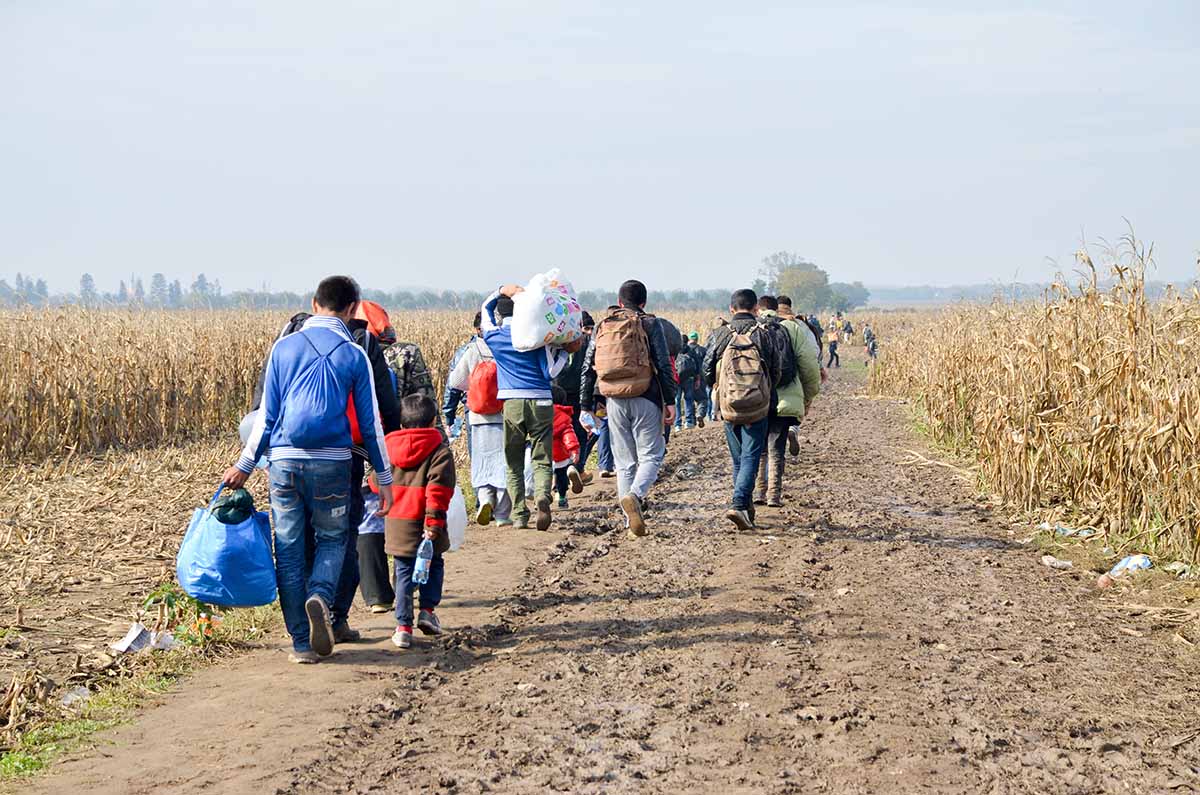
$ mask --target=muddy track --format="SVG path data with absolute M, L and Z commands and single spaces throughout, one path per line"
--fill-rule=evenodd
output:
M 651 500 L 653 536 L 633 542 L 617 527 L 606 491 L 595 490 L 559 522 L 560 536 L 545 562 L 530 566 L 484 624 L 451 635 L 438 669 L 397 672 L 330 734 L 326 753 L 291 773 L 282 793 L 415 791 L 504 792 L 724 791 L 1171 792 L 1200 790 L 1200 739 L 1185 739 L 1196 727 L 1196 664 L 1159 637 L 1137 638 L 1121 633 L 1084 576 L 1046 570 L 950 469 L 903 462 L 916 445 L 901 406 L 862 398 L 849 377 L 817 405 L 805 428 L 807 462 L 789 472 L 787 508 L 762 512 L 759 532 L 734 535 L 717 517 L 728 493 L 729 462 L 718 429 L 681 434 L 671 445 L 669 468 Z

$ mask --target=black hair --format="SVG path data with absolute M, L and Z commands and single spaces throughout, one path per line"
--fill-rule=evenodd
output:
M 779 305 L 785 305 L 789 307 L 793 307 L 793 303 L 791 297 L 784 295 L 779 295 L 776 299 Z
M 472 323 L 472 328 L 475 329 L 481 328 L 482 318 L 482 311 L 477 311 L 474 316 Z
M 353 279 L 347 276 L 330 276 L 320 282 L 314 295 L 315 303 L 324 309 L 337 313 L 343 313 L 361 300 L 359 286 Z
M 513 315 L 514 308 L 513 299 L 507 296 L 500 296 L 497 301 L 495 311 L 498 317 L 502 320 Z
M 553 385 L 552 388 L 552 400 L 555 405 L 567 405 L 567 395 L 565 390 L 561 386 Z
M 647 301 L 647 290 L 645 286 L 642 282 L 635 280 L 628 280 L 621 285 L 618 292 L 618 301 L 621 306 L 627 308 L 632 309 L 644 307 Z
M 754 290 L 746 288 L 735 291 L 732 295 L 730 305 L 732 309 L 745 312 L 750 312 L 757 306 L 758 298 Z
M 595 322 L 592 316 L 586 311 L 582 311 L 581 328 L 594 328 Z
M 779 306 L 778 300 L 774 296 L 764 295 L 759 297 L 758 304 L 761 309 L 772 311 L 777 311 Z
M 414 428 L 425 428 L 433 426 L 437 409 L 433 400 L 426 395 L 417 393 L 406 396 L 401 400 L 401 427 L 407 429 Z

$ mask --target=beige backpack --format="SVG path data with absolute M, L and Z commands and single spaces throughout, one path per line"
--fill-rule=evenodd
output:
M 600 322 L 596 330 L 594 362 L 600 392 L 604 397 L 621 398 L 639 397 L 647 391 L 654 376 L 654 372 L 650 357 L 649 341 L 641 319 L 636 311 L 623 308 L 614 311 Z
M 771 389 L 761 353 L 748 333 L 734 333 L 722 356 L 717 381 L 718 402 L 723 420 L 735 425 L 747 425 L 757 422 L 768 415 L 770 408 Z

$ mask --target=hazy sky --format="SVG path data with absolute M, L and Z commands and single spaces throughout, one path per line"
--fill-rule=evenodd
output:
M 123 274 L 160 272 L 189 281 L 200 270 L 232 287 L 310 288 L 322 274 L 348 271 L 369 286 L 486 287 L 557 263 L 581 287 L 611 286 L 633 275 L 661 288 L 734 286 L 750 280 L 763 254 L 794 249 L 827 268 L 835 279 L 880 284 L 1039 280 L 1051 274 L 1048 256 L 1067 266 L 1081 236 L 1115 238 L 1125 231 L 1123 216 L 1156 245 L 1160 278 L 1191 279 L 1200 247 L 1200 3 L 1178 2 L 713 3 L 709 2 L 244 2 L 6 0 L 0 6 L 0 276 L 42 273 L 56 290 L 74 289 L 83 270 L 109 290 Z

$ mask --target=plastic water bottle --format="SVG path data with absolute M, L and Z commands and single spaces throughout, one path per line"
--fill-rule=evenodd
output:
M 433 554 L 433 545 L 431 540 L 427 538 L 423 540 L 418 549 L 413 574 L 413 582 L 419 585 L 422 585 L 428 582 Z

